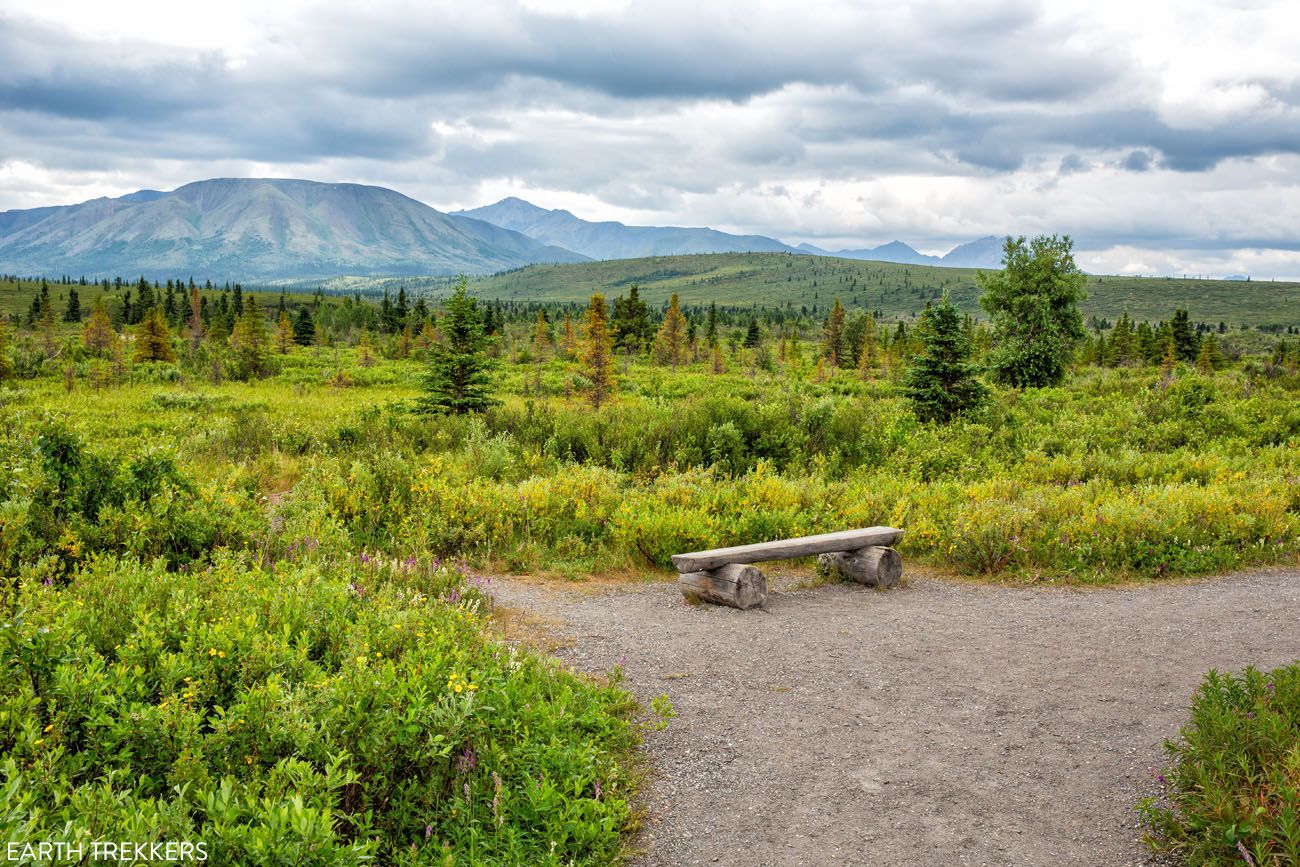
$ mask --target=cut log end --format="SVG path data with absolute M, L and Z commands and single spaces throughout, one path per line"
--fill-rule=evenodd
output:
M 767 598 L 767 588 L 765 576 L 757 567 L 745 564 L 728 564 L 712 570 L 680 573 L 678 580 L 679 586 L 686 597 L 745 610 L 763 605 Z
M 865 585 L 885 588 L 897 586 L 902 575 L 902 558 L 894 548 L 880 546 L 872 546 L 849 552 L 824 553 L 818 556 L 817 571 L 819 576 L 833 580 L 850 580 Z

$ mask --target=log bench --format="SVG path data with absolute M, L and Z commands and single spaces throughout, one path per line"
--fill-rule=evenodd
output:
M 869 586 L 892 587 L 898 583 L 902 570 L 901 556 L 891 546 L 901 539 L 904 531 L 891 527 L 879 526 L 675 555 L 670 558 L 679 572 L 679 586 L 686 597 L 743 609 L 764 605 L 767 597 L 766 578 L 753 563 L 818 555 L 818 575 L 839 579 L 850 579 Z

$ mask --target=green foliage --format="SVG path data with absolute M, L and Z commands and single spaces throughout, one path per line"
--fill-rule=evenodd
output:
M 492 395 L 491 361 L 486 354 L 487 339 L 475 300 L 467 295 L 465 281 L 461 280 L 453 295 L 445 302 L 446 314 L 439 325 L 446 343 L 436 343 L 429 348 L 428 368 L 424 382 L 425 393 L 417 404 L 422 412 L 433 414 L 457 414 L 481 412 L 498 402 Z
M 950 422 L 955 416 L 975 410 L 987 397 L 987 390 L 978 378 L 978 367 L 970 362 L 972 348 L 957 312 L 945 297 L 938 306 L 927 308 L 919 322 L 916 335 L 924 347 L 922 354 L 910 360 L 903 391 L 912 404 L 915 414 L 923 421 Z
M 269 373 L 268 359 L 270 339 L 266 322 L 254 298 L 250 296 L 238 305 L 242 310 L 230 335 L 229 342 L 232 352 L 231 374 L 234 378 L 244 380 L 259 378 Z
M 624 759 L 635 737 L 626 692 L 577 680 L 556 663 L 484 638 L 482 580 L 429 561 L 331 558 L 307 541 L 273 562 L 263 556 L 219 554 L 209 570 L 173 570 L 105 557 L 93 559 L 66 588 L 26 583 L 0 626 L 0 817 L 7 835 L 19 828 L 26 839 L 203 840 L 212 864 L 442 864 L 444 858 L 476 864 L 605 864 L 615 860 L 630 813 Z
M 137 362 L 159 361 L 164 362 L 175 362 L 177 357 L 173 347 L 170 329 L 161 309 L 155 306 L 145 313 L 137 331 L 135 343 L 134 358 Z
M 1073 261 L 1071 238 L 1041 235 L 1028 242 L 1022 237 L 1006 239 L 1002 271 L 979 273 L 982 290 L 980 305 L 993 318 L 995 347 L 989 368 L 999 381 L 1017 387 L 1041 387 L 1059 384 L 1063 379 L 1077 343 L 1084 337 L 1083 320 L 1077 306 L 1084 297 L 1085 276 Z
M 0 573 L 11 575 L 28 574 L 50 578 L 65 576 L 100 552 L 129 554 L 150 560 L 160 558 L 175 568 L 202 560 L 216 546 L 241 544 L 254 534 L 257 520 L 248 512 L 256 500 L 238 487 L 238 474 L 232 474 L 230 490 L 220 497 L 213 488 L 200 488 L 181 471 L 171 456 L 152 449 L 133 455 L 101 454 L 88 450 L 80 438 L 59 425 L 46 425 L 36 432 L 34 452 L 13 452 L 5 501 L 0 504 Z
M 1139 807 L 1148 828 L 1147 842 L 1156 850 L 1176 854 L 1190 864 L 1224 866 L 1251 863 L 1265 867 L 1300 864 L 1300 663 L 1264 673 L 1249 667 L 1240 676 L 1209 671 L 1193 700 L 1190 723 L 1182 728 L 1179 740 L 1165 744 L 1173 765 L 1161 776 L 1162 796 L 1145 800 Z

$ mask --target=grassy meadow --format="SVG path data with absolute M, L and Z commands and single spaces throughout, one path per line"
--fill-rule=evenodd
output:
M 985 407 L 946 425 L 919 422 L 899 386 L 914 347 L 903 320 L 881 319 L 878 358 L 840 368 L 820 357 L 820 316 L 721 314 L 716 352 L 706 347 L 702 314 L 691 313 L 690 344 L 676 367 L 636 351 L 615 357 L 615 393 L 598 411 L 590 407 L 580 354 L 555 304 L 539 341 L 536 302 L 493 307 L 494 407 L 479 415 L 443 417 L 415 413 L 436 324 L 349 299 L 287 296 L 285 319 L 312 319 L 315 333 L 301 343 L 275 337 L 277 294 L 256 294 L 268 333 L 254 362 L 219 339 L 168 335 L 175 361 L 134 361 L 144 326 L 125 327 L 101 352 L 83 346 L 83 322 L 24 321 L 35 286 L 0 282 L 11 324 L 8 372 L 0 383 L 0 660 L 0 827 L 7 839 L 207 839 L 215 863 L 604 864 L 625 853 L 641 718 L 616 669 L 596 681 L 501 639 L 492 619 L 489 576 L 495 572 L 666 577 L 671 553 L 879 523 L 905 528 L 904 559 L 982 580 L 1068 585 L 1150 581 L 1296 560 L 1300 542 L 1300 340 L 1256 353 L 1260 333 L 1222 335 L 1224 355 L 1204 364 L 1123 362 L 1089 348 L 1061 387 L 1021 390 L 995 386 Z M 202 291 L 207 310 L 224 309 L 218 291 Z M 987 334 L 972 321 L 975 346 L 987 350 Z M 82 301 L 85 320 L 99 291 L 90 287 Z

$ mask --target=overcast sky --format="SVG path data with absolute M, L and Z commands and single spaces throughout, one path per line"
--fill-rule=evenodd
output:
M 706 225 L 839 249 L 900 239 L 930 253 L 988 234 L 1065 232 L 1073 235 L 1088 271 L 1300 277 L 1300 3 L 1291 2 L 858 2 L 493 0 L 360 4 L 230 0 L 214 3 L 0 0 L 0 209 L 62 204 L 219 176 L 272 176 L 382 184 L 444 210 L 482 205 L 512 194 L 583 217 L 646 224 Z

